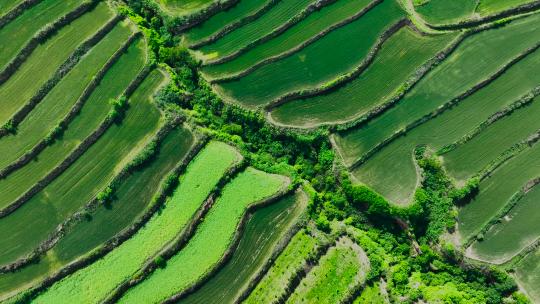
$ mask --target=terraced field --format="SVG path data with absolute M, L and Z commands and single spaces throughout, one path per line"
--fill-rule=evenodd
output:
M 369 263 L 367 257 L 360 247 L 347 238 L 343 238 L 338 240 L 335 246 L 329 249 L 327 253 L 320 259 L 319 264 L 310 271 L 287 301 L 287 303 L 311 303 L 320 301 L 327 303 L 338 303 L 352 297 L 352 293 L 355 289 L 359 289 L 365 280 L 366 274 L 369 270 Z M 342 288 L 335 289 L 336 285 Z
M 333 88 L 322 94 L 298 99 L 293 99 L 274 109 L 270 112 L 271 119 L 277 123 L 285 125 L 309 127 L 325 124 L 330 124 L 353 120 L 358 117 L 364 115 L 371 109 L 382 105 L 400 89 L 402 83 L 408 79 L 424 62 L 431 58 L 441 49 L 451 41 L 456 36 L 449 34 L 445 34 L 437 36 L 423 36 L 407 25 L 400 29 L 385 42 L 380 50 L 375 56 L 373 63 L 355 79 L 345 84 L 341 87 Z
M 537 287 L 540 282 L 539 270 L 540 260 L 539 253 L 540 252 L 536 251 L 529 254 L 517 267 L 516 277 L 527 290 L 529 295 L 532 299 L 537 301 L 540 297 Z
M 305 267 L 310 256 L 314 256 L 321 246 L 321 241 L 315 237 L 308 234 L 304 231 L 300 231 L 294 236 L 286 247 L 276 260 L 270 269 L 247 298 L 244 303 L 274 303 L 284 298 L 290 283 L 295 277 L 299 271 Z
M 186 0 L 188 1 L 182 0 L 159 0 L 159 4 L 166 10 L 171 13 L 177 15 L 184 15 L 192 13 L 203 9 L 208 6 L 214 2 L 214 0 Z
M 246 283 L 255 280 L 259 274 L 271 260 L 273 248 L 283 246 L 283 240 L 297 225 L 298 216 L 305 211 L 307 197 L 302 191 L 295 194 L 287 196 L 279 201 L 257 211 L 246 221 L 244 232 L 229 262 L 214 276 L 197 290 L 183 299 L 182 303 L 208 303 L 213 301 L 232 302 L 239 298 L 244 290 L 249 288 Z M 223 289 L 225 285 L 230 287 Z
M 279 13 L 279 9 L 269 8 L 266 14 L 229 32 L 223 32 L 205 46 L 193 45 L 194 54 L 202 59 L 202 74 L 225 101 L 262 111 L 270 123 L 277 127 L 328 130 L 335 149 L 357 184 L 365 184 L 393 203 L 404 208 L 415 203 L 415 194 L 422 185 L 424 173 L 414 154 L 418 147 L 427 146 L 427 154 L 440 160 L 454 187 L 459 188 L 478 177 L 480 191 L 469 203 L 457 208 L 457 246 L 464 246 L 468 257 L 495 264 L 506 262 L 536 244 L 538 236 L 532 209 L 537 200 L 534 189 L 524 189 L 538 177 L 536 158 L 538 90 L 537 68 L 540 63 L 537 4 L 533 1 L 432 1 L 373 1 L 336 1 L 326 5 L 274 36 L 269 37 L 267 29 L 261 25 L 265 16 Z M 222 55 L 226 49 L 219 46 L 238 38 L 235 48 L 243 50 L 237 55 Z M 239 34 L 257 26 L 260 40 L 255 43 Z M 309 22 L 313 19 L 324 19 L 315 25 Z M 198 32 L 186 31 L 186 39 Z
M 419 1 L 423 4 L 417 6 L 416 9 L 427 21 L 434 24 L 451 23 L 457 22 L 463 19 L 470 18 L 474 13 L 478 2 L 482 3 L 485 1 L 467 0 L 450 1 L 438 0 L 431 0 L 427 1 Z
M 0 295 L 1 303 L 459 303 L 524 303 L 540 301 L 539 215 L 540 185 L 540 1 L 525 0 L 219 0 L 127 0 L 0 0 Z
M 535 1 L 527 0 L 512 0 L 508 1 L 488 0 L 461 0 L 455 1 L 429 0 L 425 1 L 422 0 L 418 1 L 413 1 L 419 14 L 428 22 L 436 26 L 448 24 L 456 24 L 473 20 L 507 11 L 518 7 L 534 4 Z

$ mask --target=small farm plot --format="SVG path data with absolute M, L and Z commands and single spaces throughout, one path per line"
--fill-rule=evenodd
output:
M 326 254 L 322 257 L 318 263 L 307 275 L 300 283 L 286 303 L 312 303 L 316 302 L 327 303 L 339 303 L 352 297 L 355 290 L 363 284 L 369 271 L 369 261 L 363 250 L 357 245 L 347 238 L 342 238 L 337 241 L 335 246 L 330 248 Z
M 455 1 L 433 0 L 413 0 L 416 11 L 429 23 L 433 25 L 459 24 L 461 22 L 465 22 L 479 19 L 509 10 L 534 2 L 531 0 L 509 0 L 505 1 L 495 0 L 459 0 Z
M 443 160 L 449 174 L 458 181 L 464 181 L 473 176 L 487 166 L 494 160 L 501 155 L 512 146 L 524 141 L 530 136 L 536 133 L 540 128 L 540 123 L 537 118 L 540 113 L 540 98 L 537 97 L 530 100 L 530 104 L 526 104 L 517 109 L 512 112 L 503 112 L 507 114 L 500 117 L 494 116 L 483 122 L 472 132 L 451 145 L 455 145 L 447 148 L 442 154 Z M 529 99 L 520 99 L 515 102 L 520 102 Z
M 306 267 L 309 259 L 317 255 L 317 252 L 322 245 L 320 240 L 316 237 L 311 235 L 304 230 L 301 230 L 294 236 L 278 257 L 269 270 L 243 303 L 276 303 L 283 299 L 287 291 L 288 287 L 299 272 Z
M 479 0 L 478 6 L 475 11 L 481 15 L 489 15 L 497 13 L 506 10 L 510 9 L 526 4 L 535 2 L 531 0 L 509 0 L 505 1 L 491 0 Z
M 415 7 L 416 11 L 428 22 L 432 24 L 440 24 L 455 23 L 472 17 L 477 6 L 477 2 L 484 2 L 480 0 L 458 0 L 454 1 L 436 0 L 411 0 L 416 4 Z
M 362 62 L 381 34 L 403 17 L 403 13 L 399 5 L 392 1 L 384 1 L 371 9 L 362 17 L 326 35 L 314 43 L 288 57 L 264 66 L 237 80 L 221 83 L 216 88 L 218 92 L 224 95 L 226 99 L 234 100 L 245 106 L 251 107 L 262 106 L 285 94 L 295 91 L 318 87 L 337 78 L 338 76 L 352 71 Z
M 0 260 L 1 264 L 8 263 L 29 253 L 67 217 L 86 204 L 105 188 L 113 177 L 139 152 L 154 135 L 162 122 L 159 111 L 152 102 L 151 98 L 156 90 L 166 80 L 164 75 L 156 70 L 150 74 L 129 99 L 130 106 L 120 124 L 113 123 L 98 140 L 86 150 L 84 154 L 80 157 L 59 176 L 48 184 L 40 191 L 26 200 L 16 211 L 0 221 L 0 226 L 9 236 L 1 240 Z
M 136 219 L 143 215 L 152 206 L 154 197 L 159 193 L 162 182 L 168 175 L 185 157 L 189 152 L 194 140 L 193 135 L 187 130 L 183 128 L 177 128 L 170 131 L 157 147 L 158 153 L 155 159 L 132 174 L 114 190 L 114 199 L 106 205 L 102 206 L 89 214 L 91 220 L 80 221 L 76 226 L 70 229 L 69 234 L 65 235 L 52 250 L 52 254 L 62 261 L 66 263 L 96 247 L 119 233 Z
M 184 16 L 204 9 L 216 1 L 217 0 L 158 0 L 158 3 L 168 12 L 174 15 Z
M 69 299 L 76 302 L 92 302 L 96 299 L 105 299 L 120 284 L 129 279 L 149 261 L 158 254 L 160 250 L 171 242 L 187 227 L 221 178 L 233 166 L 240 160 L 240 156 L 234 148 L 219 142 L 213 142 L 208 145 L 192 162 L 180 179 L 180 183 L 171 199 L 167 201 L 163 210 L 152 217 L 148 223 L 130 239 L 116 248 L 112 252 L 88 267 L 84 268 L 55 284 L 41 296 L 36 299 L 36 303 L 56 303 L 60 299 L 65 300 Z M 83 292 L 76 292 L 82 286 L 86 286 Z
M 119 303 L 158 303 L 183 291 L 201 280 L 223 262 L 222 257 L 238 236 L 239 223 L 245 215 L 247 208 L 282 193 L 287 188 L 289 180 L 281 176 L 268 174 L 251 168 L 247 168 L 224 187 L 221 195 L 213 205 L 201 224 L 197 228 L 194 235 L 188 242 L 177 254 L 167 261 L 165 267 L 157 269 L 140 283 L 132 288 L 120 299 Z
M 306 193 L 301 192 L 289 195 L 270 205 L 256 211 L 246 222 L 242 236 L 232 256 L 222 269 L 201 286 L 201 288 L 181 300 L 182 303 L 194 303 L 203 304 L 218 301 L 225 303 L 230 303 L 238 300 L 238 296 L 247 288 L 247 284 L 253 281 L 261 270 L 271 257 L 276 247 L 281 245 L 298 221 L 298 217 L 304 213 L 307 201 Z
M 360 1 L 344 1 L 340 0 L 332 4 L 329 4 L 310 14 L 305 19 L 294 25 L 282 34 L 262 44 L 256 45 L 239 56 L 220 64 L 213 64 L 205 66 L 202 70 L 206 78 L 218 82 L 222 79 L 224 79 L 244 73 L 255 66 L 262 66 L 264 63 L 279 57 L 293 56 L 294 52 L 302 49 L 308 43 L 312 43 L 324 36 L 326 32 L 336 29 L 347 23 L 356 16 L 360 16 L 362 12 L 370 2 L 366 0 Z

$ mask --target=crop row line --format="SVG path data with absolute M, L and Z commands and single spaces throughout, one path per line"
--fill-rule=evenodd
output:
M 364 163 L 379 151 L 398 138 L 405 135 L 410 131 L 445 112 L 449 109 L 459 104 L 463 100 L 487 86 L 502 75 L 513 66 L 540 48 L 540 42 L 527 49 L 503 65 L 499 70 L 451 100 L 440 106 L 435 110 L 423 116 L 397 131 L 374 147 L 363 155 L 351 165 L 350 164 L 349 169 L 355 169 Z
M 6 13 L 0 17 L 0 29 L 1 29 L 6 25 L 15 19 L 19 16 L 27 9 L 44 0 L 24 0 L 16 6 Z
M 10 62 L 5 67 L 0 73 L 0 84 L 2 84 L 11 77 L 30 55 L 41 43 L 49 38 L 57 32 L 61 28 L 75 20 L 96 6 L 99 2 L 99 0 L 87 0 L 70 12 L 62 16 L 53 22 L 46 25 L 28 41 L 28 42 Z
M 91 253 L 80 258 L 43 280 L 38 284 L 19 295 L 26 299 L 31 300 L 41 292 L 53 285 L 53 284 L 102 258 L 139 231 L 161 208 L 172 191 L 174 190 L 175 184 L 167 183 L 168 180 L 177 180 L 181 173 L 185 171 L 188 165 L 207 143 L 208 139 L 205 135 L 198 134 L 199 138 L 185 157 L 172 171 L 162 184 L 160 191 L 154 197 L 147 211 L 136 220 L 133 224 L 93 251 Z M 78 217 L 72 216 L 73 220 L 80 221 L 85 211 L 83 208 L 78 214 Z M 91 209 L 98 205 L 95 201 L 92 205 L 86 206 Z
M 245 46 L 234 52 L 214 60 L 203 63 L 203 67 L 206 66 L 211 66 L 218 65 L 236 58 L 250 50 L 256 46 L 264 43 L 280 35 L 286 31 L 290 28 L 299 23 L 309 16 L 312 13 L 328 5 L 332 4 L 338 0 L 318 0 L 313 3 L 309 5 L 304 9 L 277 28 L 275 28 L 272 32 L 249 43 Z
M 436 154 L 441 155 L 447 153 L 454 150 L 459 146 L 465 144 L 478 135 L 488 127 L 501 119 L 510 115 L 515 111 L 520 109 L 530 104 L 534 101 L 536 97 L 540 95 L 540 86 L 537 86 L 514 102 L 508 106 L 490 116 L 489 118 L 481 123 L 473 130 L 455 142 L 447 145 L 440 149 Z
M 112 29 L 123 17 L 117 15 L 91 37 L 78 46 L 75 50 L 56 70 L 51 78 L 47 80 L 31 98 L 15 113 L 11 117 L 5 125 L 0 128 L 0 138 L 15 132 L 18 126 L 26 117 L 45 97 L 77 64 L 82 58 L 88 52 L 104 37 L 109 33 Z M 13 69 L 14 74 L 17 68 Z M 19 58 L 20 53 L 16 58 Z M 24 58 L 24 61 L 29 55 Z
M 485 233 L 493 227 L 515 207 L 525 196 L 529 192 L 535 187 L 540 184 L 540 177 L 537 177 L 528 181 L 520 190 L 513 194 L 509 201 L 491 218 L 489 222 L 485 223 L 477 232 L 467 238 L 467 239 L 463 244 L 463 248 L 467 248 L 472 245 L 473 242 L 477 241 L 481 241 Z
M 437 25 L 426 23 L 427 26 L 435 30 L 457 30 L 475 27 L 484 24 L 500 20 L 506 18 L 517 16 L 517 15 L 529 13 L 540 9 L 540 0 L 536 0 L 531 2 L 520 5 L 498 13 L 493 14 L 477 19 L 469 19 L 461 21 L 456 23 Z
M 277 61 L 290 56 L 319 40 L 328 34 L 360 18 L 377 5 L 381 3 L 384 0 L 374 0 L 359 12 L 332 25 L 299 45 L 279 54 L 269 57 L 258 62 L 246 69 L 242 71 L 232 75 L 208 81 L 212 84 L 217 83 L 223 83 L 237 80 L 253 72 L 261 67 Z
M 82 219 L 84 214 L 96 204 L 91 202 L 80 211 L 76 213 L 58 226 L 53 233 L 34 250 L 26 256 L 17 260 L 12 263 L 0 266 L 0 273 L 15 271 L 26 265 L 54 246 L 66 232 L 68 227 L 73 226 L 78 221 Z M 134 90 L 129 87 L 137 87 L 151 71 L 151 66 L 146 65 L 137 76 L 124 91 L 123 96 L 129 97 Z M 95 134 L 102 126 L 101 124 L 92 134 Z M 91 136 L 91 134 L 87 139 Z
M 176 238 L 164 246 L 160 251 L 148 259 L 143 267 L 135 274 L 131 278 L 127 279 L 118 285 L 107 298 L 102 301 L 101 304 L 110 304 L 115 303 L 132 287 L 143 281 L 155 271 L 159 266 L 155 263 L 154 259 L 158 256 L 166 260 L 170 259 L 178 252 L 183 249 L 188 242 L 195 234 L 199 224 L 203 221 L 207 213 L 213 206 L 223 187 L 231 180 L 240 173 L 248 166 L 248 162 L 244 158 L 229 169 L 220 179 L 214 190 L 210 193 L 189 223 L 179 234 Z
M 332 80 L 320 86 L 309 89 L 303 89 L 287 93 L 268 103 L 265 107 L 265 111 L 269 111 L 294 99 L 307 98 L 328 93 L 338 89 L 360 75 L 372 64 L 382 47 L 390 37 L 391 37 L 402 28 L 411 24 L 408 19 L 404 18 L 392 25 L 381 34 L 367 55 L 359 65 L 350 72 L 340 75 Z
M 214 42 L 231 32 L 257 19 L 263 15 L 271 9 L 278 3 L 283 0 L 269 0 L 264 6 L 255 12 L 240 19 L 232 23 L 226 25 L 220 29 L 220 31 L 210 36 L 199 41 L 193 43 L 189 45 L 189 48 L 196 49 Z
M 50 133 L 30 150 L 13 162 L 0 170 L 0 179 L 6 178 L 8 175 L 21 168 L 33 159 L 55 140 L 56 134 L 61 134 L 68 126 L 73 119 L 77 116 L 84 105 L 95 89 L 100 83 L 109 69 L 111 68 L 132 43 L 132 42 L 138 35 L 131 35 L 128 39 L 122 46 L 122 47 L 113 54 L 105 64 L 92 79 L 92 80 L 84 90 L 71 109 Z M 105 31 L 110 31 L 121 18 L 115 18 L 102 29 Z

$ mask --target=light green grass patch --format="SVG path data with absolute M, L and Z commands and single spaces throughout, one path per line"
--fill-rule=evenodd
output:
M 203 9 L 207 7 L 211 4 L 217 0 L 158 0 L 157 2 L 168 12 L 172 14 L 182 16 L 191 14 Z
M 374 61 L 367 70 L 344 86 L 329 93 L 310 98 L 293 100 L 275 109 L 271 113 L 272 119 L 281 124 L 306 127 L 310 127 L 349 120 L 361 115 L 384 102 L 397 91 L 401 84 L 415 72 L 417 68 L 441 50 L 456 35 L 422 36 L 408 26 L 400 30 L 387 41 L 376 56 Z
M 0 2 L 0 16 L 9 11 L 24 1 L 22 0 L 2 0 L 4 1 Z
M 215 54 L 212 59 L 218 58 L 232 53 L 246 46 L 255 40 L 265 36 L 300 12 L 314 0 L 282 0 L 269 11 L 259 18 L 239 28 L 211 44 L 202 47 L 198 50 L 204 55 L 209 54 Z
M 336 3 L 328 5 L 314 12 L 301 22 L 290 28 L 286 32 L 263 44 L 254 47 L 244 54 L 232 60 L 219 65 L 209 66 L 203 68 L 202 70 L 206 77 L 215 78 L 219 78 L 240 72 L 265 59 L 287 51 L 292 48 L 297 47 L 310 38 L 329 27 L 355 14 L 363 9 L 371 1 L 367 0 L 356 1 L 338 0 Z
M 158 269 L 142 282 L 131 289 L 120 299 L 119 303 L 158 303 L 183 290 L 193 284 L 199 279 L 216 267 L 224 253 L 230 245 L 237 230 L 238 224 L 249 206 L 274 195 L 288 185 L 288 180 L 281 176 L 268 174 L 248 167 L 244 172 L 239 175 L 223 188 L 222 193 L 210 210 L 203 221 L 198 227 L 194 235 L 180 252 L 167 261 L 165 268 Z
M 192 161 L 186 172 L 180 179 L 180 184 L 171 199 L 167 201 L 164 209 L 158 213 L 135 235 L 103 258 L 57 283 L 41 296 L 36 299 L 35 303 L 55 303 L 62 301 L 83 302 L 87 303 L 102 300 L 119 284 L 128 279 L 143 266 L 145 262 L 175 238 L 188 224 L 209 194 L 229 168 L 240 160 L 240 156 L 235 149 L 225 144 L 217 142 L 212 142 Z
M 363 17 L 340 28 L 330 33 L 319 40 L 291 56 L 282 59 L 278 61 L 260 68 L 241 79 L 221 84 L 215 88 L 227 99 L 234 100 L 243 105 L 251 107 L 263 105 L 286 93 L 297 90 L 317 87 L 332 80 L 338 76 L 353 70 L 365 57 L 377 39 L 386 29 L 403 16 L 402 10 L 395 1 L 385 1 L 366 13 Z
M 306 259 L 314 254 L 318 246 L 320 246 L 318 239 L 306 233 L 306 230 L 300 230 L 291 240 L 285 249 L 278 257 L 272 266 L 249 296 L 244 303 L 249 304 L 273 303 L 282 297 L 288 284 L 294 275 L 302 268 L 306 265 Z
M 384 304 L 389 303 L 388 299 L 383 294 L 381 291 L 381 287 L 379 283 L 375 283 L 373 284 L 365 287 L 359 297 L 354 300 L 353 304 Z
M 369 261 L 362 249 L 348 238 L 341 238 L 334 247 L 330 248 L 328 252 L 321 258 L 317 266 L 314 267 L 300 283 L 286 303 L 340 303 L 352 295 L 354 289 L 359 287 L 364 281 L 369 270 Z
M 41 86 L 51 77 L 56 70 L 71 54 L 80 44 L 92 35 L 111 18 L 113 17 L 113 13 L 109 8 L 106 3 L 102 2 L 92 11 L 85 14 L 67 26 L 62 28 L 53 37 L 37 47 L 28 58 L 20 67 L 0 88 L 0 99 L 2 103 L 0 106 L 0 124 L 3 124 L 36 93 Z M 0 41 L 11 41 L 8 39 L 0 38 Z
M 121 124 L 113 124 L 91 148 L 57 178 L 13 213 L 0 221 L 0 228 L 7 234 L 0 241 L 0 264 L 10 262 L 30 252 L 42 241 L 67 217 L 94 198 L 109 182 L 132 158 L 136 156 L 157 131 L 161 123 L 160 114 L 156 106 L 152 103 L 151 98 L 157 87 L 164 83 L 166 77 L 160 72 L 155 70 L 142 83 L 129 100 L 130 106 Z

